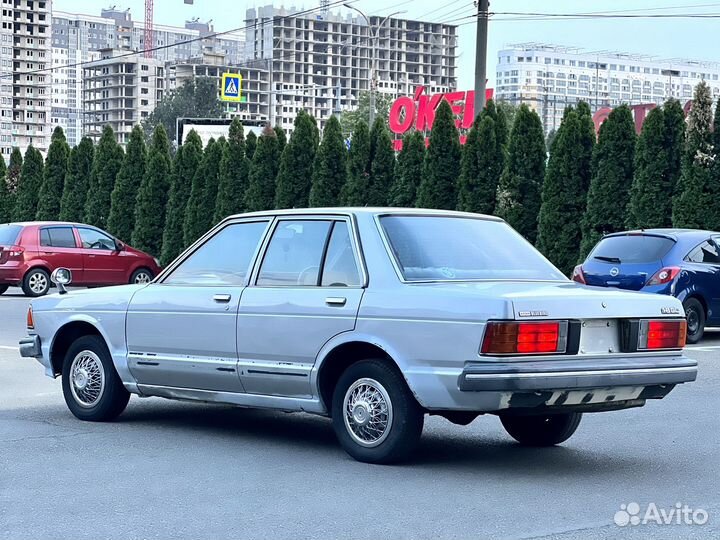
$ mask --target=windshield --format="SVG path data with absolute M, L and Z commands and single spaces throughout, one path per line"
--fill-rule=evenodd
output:
M 558 270 L 505 222 L 446 216 L 384 216 L 379 219 L 390 245 L 392 253 L 406 281 L 458 280 L 566 280 L 562 273 Z
M 673 240 L 665 237 L 637 234 L 631 235 L 613 236 L 602 239 L 588 257 L 595 260 L 616 264 L 625 263 L 645 263 L 658 261 L 665 256 L 674 244 Z
M 9 245 L 14 245 L 21 230 L 23 226 L 11 224 L 0 224 L 0 245 L 11 246 Z

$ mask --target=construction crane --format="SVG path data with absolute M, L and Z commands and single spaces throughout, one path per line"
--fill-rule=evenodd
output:
M 145 0 L 145 17 L 144 40 L 144 56 L 147 58 L 153 58 L 154 38 L 153 24 L 154 14 L 154 0 Z M 190 5 L 194 4 L 194 0 L 184 0 L 184 3 Z

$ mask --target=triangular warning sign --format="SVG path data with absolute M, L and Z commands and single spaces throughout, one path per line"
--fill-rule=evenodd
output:
M 234 95 L 238 94 L 238 89 L 234 78 L 229 78 L 226 86 L 225 93 L 227 95 Z

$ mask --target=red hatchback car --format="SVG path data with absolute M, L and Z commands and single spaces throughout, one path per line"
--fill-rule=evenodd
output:
M 149 282 L 160 272 L 159 262 L 151 256 L 124 244 L 104 231 L 89 225 L 61 222 L 27 222 L 21 223 L 0 224 L 0 295 L 10 286 L 20 286 L 27 296 L 37 297 L 46 294 L 51 286 L 50 275 L 55 268 L 64 267 L 72 271 L 74 285 L 97 286 Z

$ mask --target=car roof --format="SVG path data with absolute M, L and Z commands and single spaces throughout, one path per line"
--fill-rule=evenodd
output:
M 47 226 L 51 225 L 62 226 L 89 226 L 84 224 L 72 222 L 58 221 L 28 221 L 24 222 L 10 222 L 3 225 L 13 225 L 25 227 L 34 226 Z
M 681 240 L 693 241 L 694 240 L 701 240 L 714 235 L 720 235 L 720 233 L 706 230 L 681 228 L 653 228 L 649 229 L 639 229 L 608 234 L 606 237 L 629 235 L 637 235 L 646 234 L 666 237 L 676 241 Z
M 322 208 L 309 208 L 289 209 L 271 210 L 232 215 L 225 219 L 231 219 L 243 217 L 266 216 L 308 215 L 325 214 L 359 215 L 363 214 L 368 215 L 423 215 L 479 218 L 494 221 L 504 221 L 496 216 L 482 214 L 445 210 L 414 208 L 378 207 L 324 207 Z

